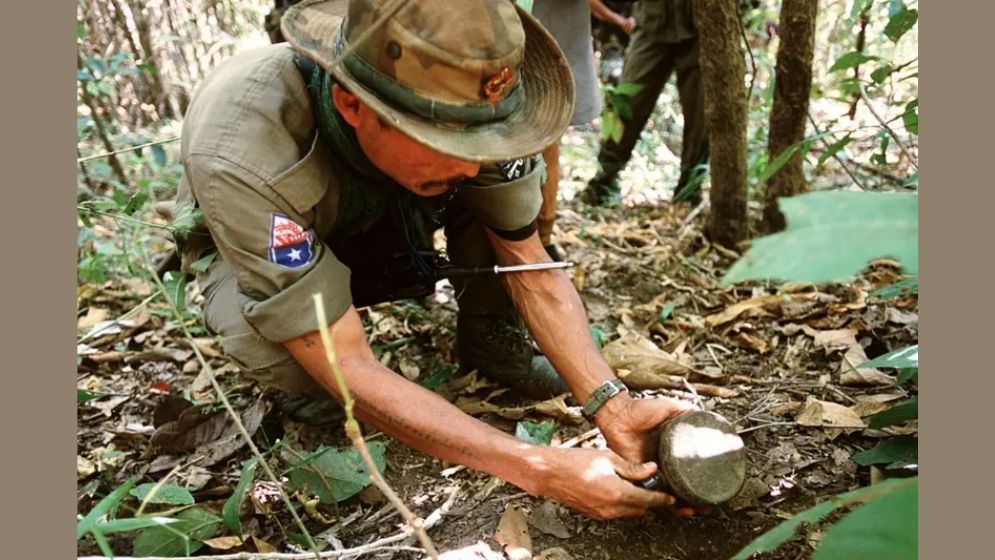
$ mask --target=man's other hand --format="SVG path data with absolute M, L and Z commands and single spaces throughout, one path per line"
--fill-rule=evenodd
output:
M 553 448 L 542 454 L 540 470 L 544 477 L 538 493 L 558 501 L 590 517 L 601 520 L 628 517 L 637 517 L 646 513 L 649 508 L 658 507 L 672 508 L 676 502 L 675 498 L 662 492 L 647 490 L 634 485 L 631 481 L 649 478 L 658 469 L 655 463 L 633 463 L 608 450 L 576 449 L 557 449 Z

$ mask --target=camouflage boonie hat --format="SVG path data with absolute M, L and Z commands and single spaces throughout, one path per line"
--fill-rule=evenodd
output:
M 323 66 L 345 87 L 389 123 L 422 144 L 444 154 L 466 161 L 493 162 L 519 158 L 536 153 L 558 140 L 570 122 L 574 103 L 573 81 L 567 61 L 554 40 L 536 20 L 509 0 L 306 0 L 288 10 L 281 21 L 282 32 L 294 49 Z M 334 61 L 351 48 L 340 64 Z M 373 23 L 386 17 L 380 26 Z

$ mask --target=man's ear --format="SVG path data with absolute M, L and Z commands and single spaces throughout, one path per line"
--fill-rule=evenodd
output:
M 361 102 L 357 97 L 337 84 L 332 84 L 332 92 L 333 102 L 335 107 L 346 122 L 354 128 L 358 127 L 360 119 L 360 108 Z

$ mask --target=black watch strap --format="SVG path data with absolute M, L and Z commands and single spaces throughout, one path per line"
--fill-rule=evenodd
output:
M 582 408 L 583 415 L 589 420 L 593 421 L 594 416 L 601 407 L 610 399 L 619 393 L 628 390 L 621 380 L 617 379 L 613 379 L 604 382 L 588 397 Z

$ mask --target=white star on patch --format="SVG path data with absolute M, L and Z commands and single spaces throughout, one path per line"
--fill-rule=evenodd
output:
M 289 251 L 289 257 L 291 261 L 297 261 L 301 260 L 301 253 L 298 249 L 293 249 Z

